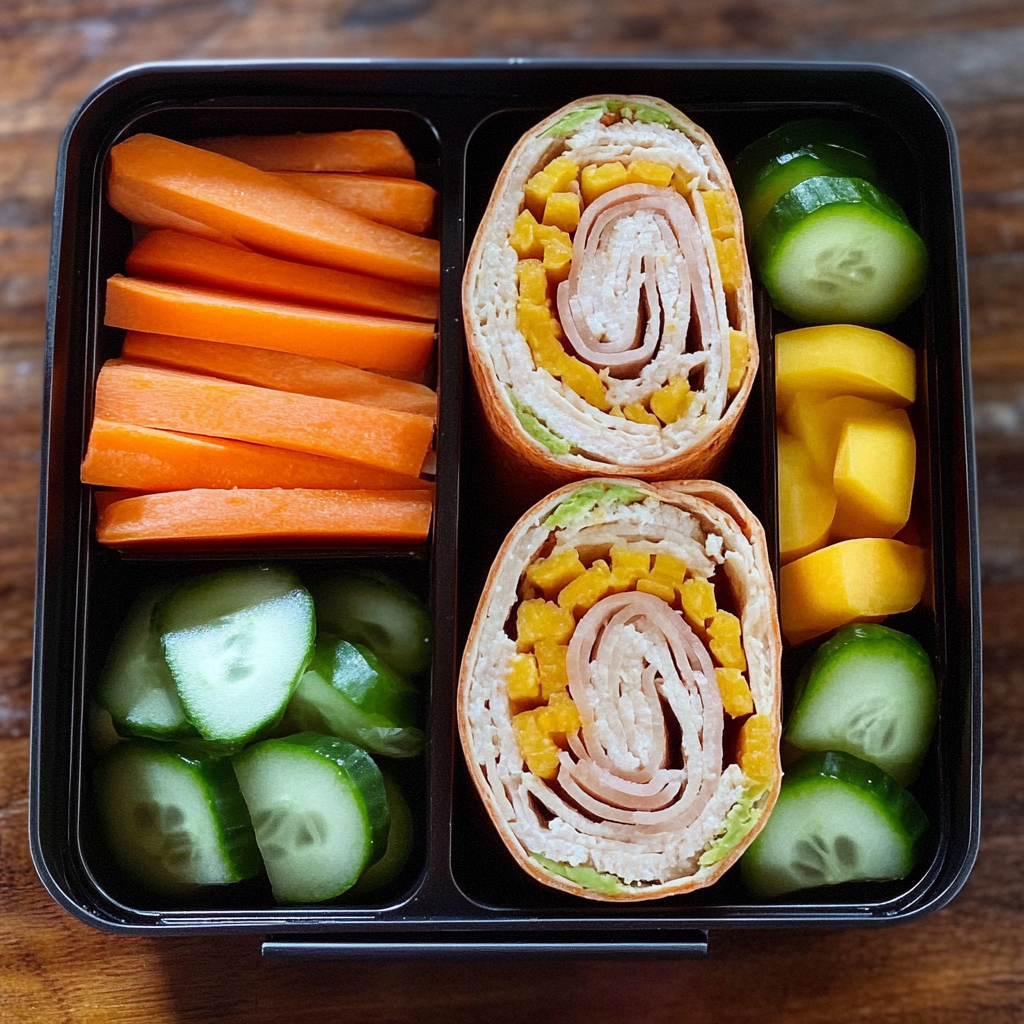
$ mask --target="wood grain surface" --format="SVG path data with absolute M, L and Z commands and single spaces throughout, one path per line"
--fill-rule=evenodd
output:
M 161 0 L 5 0 L 0 5 L 0 607 L 0 1020 L 25 1024 L 202 1021 L 442 1021 L 789 1022 L 795 1024 L 842 1021 L 1016 1024 L 1024 1019 L 1024 303 L 1024 10 L 1019 0 L 641 0 L 618 6 L 592 0 L 512 0 L 490 4 L 476 0 Z M 944 101 L 959 132 L 967 218 L 984 595 L 986 701 L 983 830 L 978 864 L 961 895 L 946 909 L 917 923 L 876 931 L 716 932 L 707 961 L 674 963 L 282 965 L 261 960 L 257 938 L 131 940 L 93 931 L 59 909 L 37 881 L 27 849 L 27 786 L 33 584 L 43 342 L 53 179 L 60 133 L 79 101 L 108 74 L 140 60 L 249 57 L 599 55 L 879 60 L 915 73 Z

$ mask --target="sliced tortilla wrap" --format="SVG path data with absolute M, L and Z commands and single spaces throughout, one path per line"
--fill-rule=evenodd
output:
M 751 283 L 738 201 L 723 160 L 708 136 L 672 105 L 651 97 L 599 96 L 582 99 L 555 112 L 521 139 L 507 159 L 475 237 L 463 280 L 463 310 L 471 367 L 491 431 L 513 459 L 552 482 L 596 474 L 632 475 L 655 479 L 707 476 L 717 466 L 751 391 L 758 364 Z M 538 283 L 538 263 L 546 273 L 547 297 Z
M 691 891 L 711 884 L 735 862 L 766 821 L 780 785 L 780 637 L 774 588 L 762 527 L 731 490 L 709 481 L 651 483 L 605 477 L 564 486 L 533 507 L 511 531 L 492 566 L 468 639 L 459 680 L 458 725 L 470 773 L 490 817 L 513 857 L 533 878 L 553 888 L 597 900 L 643 900 Z M 565 664 L 561 682 L 552 664 Z

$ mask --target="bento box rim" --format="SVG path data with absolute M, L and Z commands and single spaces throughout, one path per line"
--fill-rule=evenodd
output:
M 773 921 L 762 917 L 703 921 L 698 918 L 672 921 L 675 927 L 690 931 L 714 927 L 800 927 L 875 926 L 915 920 L 948 904 L 962 888 L 974 865 L 980 841 L 981 793 L 981 714 L 982 706 L 980 565 L 974 440 L 972 420 L 969 328 L 962 197 L 956 134 L 947 112 L 931 90 L 912 74 L 880 62 L 615 57 L 599 58 L 534 57 L 413 59 L 378 57 L 347 57 L 306 59 L 214 59 L 146 62 L 127 66 L 103 80 L 83 99 L 66 125 L 59 148 L 46 310 L 39 503 L 30 726 L 29 831 L 31 860 L 44 886 L 57 903 L 75 917 L 101 930 L 123 934 L 194 934 L 212 928 L 237 932 L 282 931 L 282 921 L 269 921 L 265 910 L 244 911 L 230 923 L 195 912 L 189 923 L 173 924 L 177 912 L 161 912 L 162 922 L 130 925 L 105 920 L 91 913 L 62 888 L 49 869 L 41 844 L 39 806 L 41 743 L 38 724 L 43 695 L 39 667 L 42 645 L 41 628 L 44 592 L 48 459 L 58 272 L 63 225 L 63 199 L 69 147 L 76 128 L 90 107 L 116 86 L 136 78 L 165 73 L 355 71 L 379 72 L 508 71 L 536 69 L 707 71 L 735 70 L 792 73 L 871 74 L 894 79 L 921 95 L 939 119 L 949 146 L 953 205 L 954 263 L 961 288 L 960 319 L 963 400 L 960 409 L 963 416 L 970 615 L 970 733 L 966 735 L 972 754 L 968 766 L 970 844 L 957 873 L 942 889 L 909 911 L 836 921 L 856 909 L 854 903 L 809 905 L 806 914 L 778 915 Z M 443 917 L 411 924 L 412 928 L 444 926 Z M 571 914 L 555 915 L 544 924 L 575 923 Z M 318 930 L 313 922 L 294 921 L 294 928 Z M 585 928 L 600 927 L 601 919 L 587 919 Z

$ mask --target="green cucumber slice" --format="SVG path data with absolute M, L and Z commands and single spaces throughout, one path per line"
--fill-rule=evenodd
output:
M 852 881 L 904 879 L 914 866 L 916 845 L 927 828 L 927 819 L 914 798 L 879 768 L 841 751 L 806 754 L 787 775 L 768 821 L 741 860 L 742 878 L 756 896 L 771 897 L 801 889 Z
M 419 755 L 423 746 L 423 733 L 418 727 L 419 692 L 377 658 L 369 648 L 320 633 L 317 639 L 314 657 L 309 669 L 301 678 L 278 732 L 309 731 L 328 733 L 348 740 L 375 754 L 401 758 Z
M 205 739 L 238 748 L 278 721 L 313 653 L 315 623 L 312 599 L 292 573 L 280 567 L 253 566 L 229 569 L 190 581 L 179 587 L 156 607 L 154 618 L 168 666 L 189 719 Z
M 780 198 L 752 232 L 752 247 L 763 281 L 777 308 L 803 323 L 831 323 L 880 324 L 892 320 L 925 289 L 928 259 L 924 243 L 909 225 L 900 207 L 865 180 L 854 178 L 819 176 L 801 182 Z
M 384 574 L 370 571 L 350 570 L 336 575 L 312 585 L 319 630 L 334 634 L 352 642 L 366 645 L 396 671 L 406 676 L 414 676 L 426 670 L 430 663 L 432 647 L 432 627 L 429 613 L 418 597 Z
M 821 646 L 801 674 L 784 738 L 802 750 L 841 750 L 879 766 L 903 786 L 915 780 L 937 720 L 938 702 L 935 678 L 928 656 L 916 639 L 876 623 L 846 626 Z
M 414 828 L 412 813 L 399 787 L 389 775 L 382 773 L 390 814 L 390 823 L 386 849 L 381 859 L 368 867 L 348 892 L 348 896 L 361 896 L 377 890 L 391 882 L 399 875 L 407 862 L 413 846 Z
M 260 860 L 250 820 L 229 762 L 182 751 L 171 744 L 132 739 L 114 746 L 96 768 L 95 785 L 100 815 L 112 855 L 123 871 L 150 889 L 163 893 L 182 893 L 199 886 L 228 884 L 253 876 L 260 871 Z
M 197 737 L 198 733 L 188 720 L 162 649 L 159 633 L 152 628 L 153 611 L 157 604 L 173 591 L 173 585 L 167 584 L 146 589 L 135 601 L 116 635 L 98 684 L 97 704 L 109 713 L 116 732 L 125 736 L 146 736 L 163 740 Z
M 869 144 L 851 124 L 823 119 L 806 119 L 785 125 L 745 149 L 734 161 L 733 177 L 748 230 L 752 229 L 784 194 L 800 182 L 816 176 L 834 176 L 858 178 L 877 184 L 876 171 Z
M 249 747 L 233 759 L 234 768 L 256 832 L 256 838 L 276 900 L 293 903 L 317 902 L 338 896 L 354 884 L 365 867 L 379 859 L 387 847 L 390 817 L 381 771 L 366 752 L 342 739 L 304 733 L 284 738 L 267 740 Z

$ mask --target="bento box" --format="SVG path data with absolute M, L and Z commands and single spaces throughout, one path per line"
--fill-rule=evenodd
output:
M 33 860 L 46 888 L 65 910 L 94 927 L 127 934 L 204 934 L 220 931 L 262 934 L 264 955 L 308 959 L 337 957 L 701 955 L 711 930 L 721 928 L 882 925 L 911 920 L 948 903 L 965 883 L 978 849 L 980 820 L 981 637 L 964 245 L 955 139 L 946 115 L 925 89 L 899 71 L 868 65 L 517 60 L 450 62 L 331 61 L 164 64 L 130 68 L 101 85 L 76 113 L 63 139 L 58 169 L 49 296 L 33 687 L 30 831 Z M 934 661 L 940 686 L 940 721 L 915 792 L 930 822 L 920 863 L 902 882 L 846 884 L 768 900 L 753 899 L 733 870 L 707 889 L 639 904 L 599 904 L 543 887 L 522 872 L 499 841 L 472 786 L 456 735 L 455 690 L 462 651 L 489 567 L 508 530 L 536 498 L 494 458 L 466 362 L 460 293 L 465 256 L 505 158 L 524 131 L 578 96 L 615 93 L 663 97 L 708 130 L 727 162 L 749 143 L 795 117 L 838 117 L 854 122 L 881 155 L 889 183 L 930 251 L 928 290 L 892 327 L 919 354 L 916 417 L 923 531 L 931 555 L 925 601 L 893 623 L 917 636 Z M 118 353 L 122 332 L 103 324 L 103 282 L 121 269 L 132 242 L 131 226 L 105 200 L 105 167 L 111 146 L 140 131 L 184 141 L 211 136 L 345 130 L 364 127 L 393 129 L 410 148 L 420 178 L 437 189 L 441 276 L 437 355 L 430 372 L 438 397 L 435 515 L 428 543 L 402 546 L 145 554 L 118 553 L 96 543 L 93 491 L 79 480 L 99 366 Z M 95 820 L 87 703 L 121 617 L 143 586 L 262 558 L 305 571 L 340 565 L 384 569 L 419 595 L 432 611 L 435 635 L 427 698 L 425 754 L 401 767 L 416 826 L 412 857 L 394 883 L 359 900 L 292 907 L 277 905 L 264 882 L 241 883 L 190 902 L 138 893 L 111 867 Z M 720 477 L 763 521 L 778 569 L 773 338 L 792 325 L 758 286 L 756 296 L 760 373 Z M 803 654 L 784 654 L 784 681 L 792 680 Z

